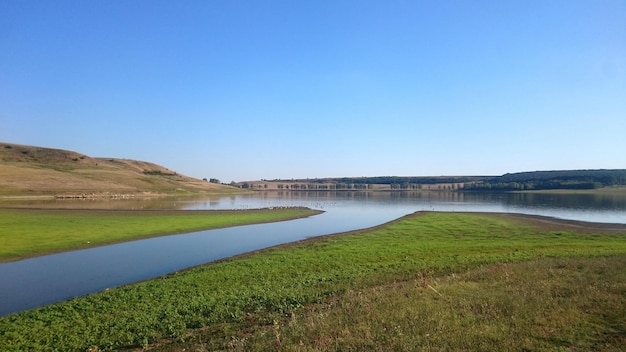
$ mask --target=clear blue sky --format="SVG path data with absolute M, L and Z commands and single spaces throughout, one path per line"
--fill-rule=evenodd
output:
M 626 0 L 356 1 L 219 1 L 52 1 L 4 0 L 0 2 L 0 141 L 74 150 L 91 156 L 128 158 L 152 161 L 189 176 L 217 178 L 224 182 L 262 179 L 346 176 L 417 175 L 497 175 L 509 172 L 562 169 L 626 168 Z

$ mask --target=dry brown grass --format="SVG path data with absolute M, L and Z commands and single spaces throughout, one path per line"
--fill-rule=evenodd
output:
M 108 158 L 94 158 L 71 151 L 4 143 L 0 143 L 0 197 L 14 196 L 71 195 L 109 196 L 115 194 L 144 195 L 199 193 L 226 193 L 238 191 L 232 187 L 208 182 L 179 174 L 162 166 L 148 162 L 124 159 Z

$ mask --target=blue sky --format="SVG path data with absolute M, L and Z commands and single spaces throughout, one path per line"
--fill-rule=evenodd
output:
M 626 0 L 506 1 L 317 1 L 49 1 L 5 0 L 0 3 L 0 141 L 74 150 L 92 156 L 148 160 L 193 177 L 218 178 L 224 182 L 261 179 L 347 176 L 418 175 L 497 175 L 509 172 L 564 169 L 626 168 Z

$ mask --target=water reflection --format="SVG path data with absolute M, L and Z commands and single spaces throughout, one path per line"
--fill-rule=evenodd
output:
M 434 205 L 445 203 L 495 204 L 509 208 L 566 209 L 626 211 L 626 193 L 570 194 L 479 192 L 447 192 L 403 191 L 387 192 L 341 191 L 324 190 L 326 191 L 261 191 L 257 193 L 235 195 L 191 198 L 187 197 L 163 197 L 124 199 L 104 199 L 64 200 L 56 199 L 36 200 L 0 200 L 0 207 L 27 207 L 73 209 L 190 209 L 238 209 L 280 206 L 306 206 L 318 208 L 328 203 L 359 201 L 373 202 L 387 204 L 400 202 L 421 205 L 426 201 Z
M 0 199 L 0 208 L 45 208 L 68 209 L 103 209 L 126 210 L 159 210 L 182 209 L 190 202 L 196 202 L 203 203 L 216 201 L 219 202 L 220 196 L 208 197 L 138 197 L 126 199 L 106 198 L 74 199 Z
M 242 195 L 230 197 L 227 203 L 224 199 L 214 200 L 209 204 L 190 202 L 183 209 L 205 209 L 250 208 L 280 206 L 304 206 L 320 209 L 337 204 L 342 205 L 362 203 L 383 207 L 407 208 L 412 210 L 469 211 L 516 212 L 559 217 L 575 220 L 626 223 L 626 194 L 555 194 L 521 193 L 451 192 L 434 192 L 414 191 L 392 192 L 336 191 L 267 191 L 252 195 Z

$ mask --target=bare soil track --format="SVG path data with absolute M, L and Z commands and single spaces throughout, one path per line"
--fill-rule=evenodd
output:
M 508 218 L 519 219 L 539 227 L 546 230 L 570 230 L 589 233 L 600 232 L 626 232 L 626 224 L 602 223 L 587 222 L 581 221 L 561 219 L 550 217 L 536 215 L 532 215 L 511 213 L 496 213 L 497 216 Z

